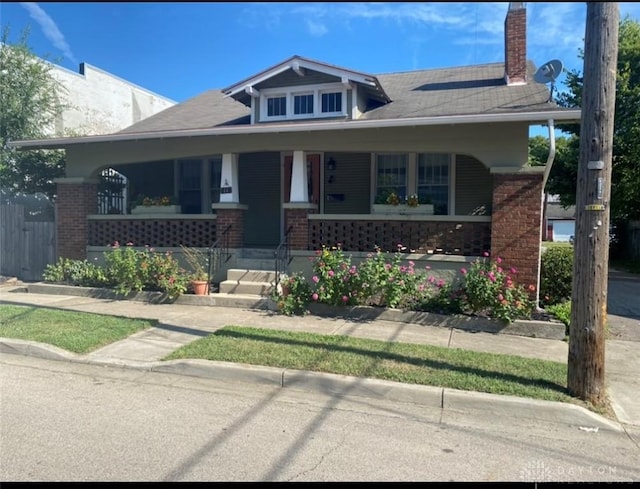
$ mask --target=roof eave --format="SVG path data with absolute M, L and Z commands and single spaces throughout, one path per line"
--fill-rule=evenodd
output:
M 359 120 L 297 123 L 273 124 L 258 124 L 238 126 L 135 133 L 122 133 L 106 135 L 10 141 L 8 147 L 23 149 L 59 149 L 82 144 L 103 143 L 187 137 L 218 136 L 269 133 L 278 133 L 341 130 L 349 130 L 373 128 L 407 127 L 507 122 L 527 122 L 532 125 L 546 123 L 551 120 L 556 121 L 580 123 L 581 117 L 581 109 L 556 111 L 486 114 L 478 114 L 378 120 Z

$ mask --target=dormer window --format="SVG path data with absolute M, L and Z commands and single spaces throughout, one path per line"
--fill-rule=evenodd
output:
M 347 89 L 341 84 L 330 84 L 298 86 L 274 89 L 259 89 L 261 121 L 268 121 L 346 116 Z
M 275 117 L 282 118 L 286 116 L 287 111 L 286 96 L 274 96 L 270 97 L 267 97 L 267 117 Z
M 342 92 L 326 92 L 321 94 L 321 110 L 323 114 L 327 114 L 342 113 Z
M 307 114 L 312 115 L 314 114 L 314 96 L 313 92 L 308 94 L 293 94 L 294 108 L 294 115 L 303 115 Z

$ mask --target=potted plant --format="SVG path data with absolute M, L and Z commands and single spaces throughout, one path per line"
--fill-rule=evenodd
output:
M 392 192 L 380 195 L 376 199 L 372 207 L 373 214 L 392 214 L 396 215 L 413 214 L 434 214 L 434 207 L 429 199 L 425 197 L 421 197 L 417 194 L 412 194 L 401 199 L 398 193 Z
M 209 278 L 208 265 L 209 263 L 208 254 L 196 248 L 188 247 L 180 245 L 184 258 L 191 270 L 189 277 L 192 290 L 197 295 L 207 295 L 209 292 Z
M 177 204 L 173 196 L 166 196 L 152 197 L 141 195 L 135 201 L 135 206 L 131 211 L 132 214 L 168 214 L 166 213 L 175 214 L 181 212 L 181 206 Z

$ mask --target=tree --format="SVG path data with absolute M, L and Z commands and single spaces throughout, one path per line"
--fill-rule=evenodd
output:
M 573 142 L 578 136 L 570 135 L 569 137 L 561 136 L 556 138 L 555 142 L 556 150 L 548 180 L 545 187 L 545 193 L 552 195 L 559 195 L 561 204 L 565 207 L 575 204 L 575 175 L 577 171 L 578 149 L 578 144 Z M 536 166 L 545 165 L 547 161 L 550 147 L 550 143 L 547 137 L 538 135 L 529 139 L 529 161 L 531 165 Z
M 640 219 L 640 133 L 640 47 L 640 22 L 627 17 L 619 22 L 618 50 L 612 172 L 611 221 L 617 223 Z M 566 205 L 575 203 L 578 163 L 580 127 L 576 124 L 557 125 L 559 129 L 572 135 L 569 140 L 568 149 L 571 159 L 566 161 L 566 167 L 560 164 L 555 178 L 550 177 L 549 191 L 560 194 L 562 203 Z M 569 91 L 559 94 L 558 101 L 560 106 L 573 108 L 582 107 L 583 78 L 581 73 L 572 69 L 567 75 L 566 85 Z M 579 57 L 584 59 L 584 51 L 580 50 Z
M 56 118 L 64 108 L 60 101 L 61 95 L 64 88 L 51 73 L 52 67 L 50 63 L 35 56 L 28 45 L 29 28 L 23 31 L 18 42 L 10 46 L 8 42 L 10 28 L 3 27 L 0 51 L 0 187 L 11 193 L 33 193 L 42 192 L 53 198 L 55 194 L 55 185 L 53 179 L 64 175 L 64 155 L 62 151 L 41 150 L 19 151 L 8 147 L 7 143 L 12 140 L 44 138 L 52 133 Z

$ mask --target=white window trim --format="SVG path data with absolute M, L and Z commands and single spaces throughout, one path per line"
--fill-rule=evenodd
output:
M 372 153 L 371 162 L 371 188 L 370 192 L 372 205 L 374 203 L 377 192 L 377 163 L 379 155 L 392 154 L 407 154 L 407 195 L 417 194 L 417 180 L 418 158 L 418 154 L 433 153 L 443 154 L 440 152 L 429 151 L 409 152 L 393 152 L 382 152 Z M 449 175 L 448 179 L 449 211 L 448 215 L 455 215 L 455 178 L 456 162 L 455 153 L 445 153 L 449 155 Z
M 347 88 L 341 83 L 332 83 L 328 84 L 304 85 L 292 87 L 287 87 L 267 89 L 260 90 L 260 121 L 274 121 L 304 119 L 315 119 L 344 116 L 347 116 L 350 110 L 347 106 Z M 325 113 L 321 112 L 321 96 L 325 93 L 341 93 L 342 97 L 342 110 L 338 112 L 329 112 Z M 294 95 L 314 94 L 314 109 L 313 113 L 305 114 L 294 114 Z M 285 96 L 287 99 L 287 112 L 285 116 L 268 116 L 267 107 L 267 99 L 277 96 Z
M 292 110 L 289 99 L 291 98 L 288 93 L 281 90 L 275 90 L 270 93 L 263 93 L 261 90 L 261 119 L 273 121 L 276 120 L 284 120 L 288 119 L 287 113 Z M 286 100 L 286 104 L 287 114 L 283 116 L 268 116 L 268 98 L 280 98 L 285 96 Z

